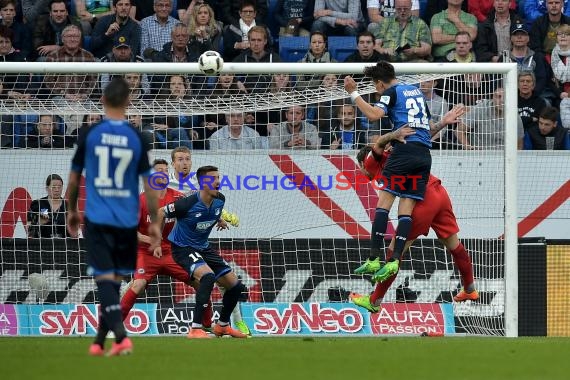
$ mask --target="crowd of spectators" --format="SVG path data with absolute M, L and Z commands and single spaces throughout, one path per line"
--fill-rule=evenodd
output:
M 218 50 L 226 62 L 266 63 L 288 61 L 289 57 L 281 56 L 279 46 L 288 38 L 305 38 L 308 48 L 294 60 L 311 63 L 332 62 L 455 62 L 469 64 L 476 62 L 517 62 L 519 74 L 519 149 L 570 149 L 570 60 L 570 4 L 562 0 L 285 0 L 41 0 L 34 1 L 0 0 L 0 59 L 11 62 L 30 61 L 65 62 L 195 62 L 205 50 Z M 350 102 L 341 100 L 287 107 L 271 111 L 209 115 L 132 115 L 132 122 L 153 140 L 156 148 L 171 148 L 181 145 L 194 149 L 355 149 L 374 140 L 391 127 L 387 121 L 372 123 L 360 115 Z M 440 132 L 433 140 L 437 148 L 478 149 L 499 147 L 503 142 L 499 136 L 503 130 L 503 83 L 495 76 L 466 74 L 447 80 L 418 83 L 436 120 L 456 103 L 464 103 L 470 108 L 464 122 Z M 131 73 L 125 75 L 131 86 L 133 101 L 159 100 L 174 104 L 186 100 L 238 94 L 281 93 L 336 85 L 342 78 L 335 75 L 221 75 L 217 77 Z M 68 74 L 22 75 L 1 74 L 0 79 L 0 102 L 15 102 L 36 99 L 67 103 L 97 99 L 113 75 Z M 0 119 L 0 147 L 5 148 L 64 148 L 73 146 L 80 130 L 98 115 L 3 115 Z M 333 52 L 328 43 L 332 37 L 350 39 L 354 48 L 342 54 Z M 366 99 L 373 103 L 379 99 L 373 94 Z

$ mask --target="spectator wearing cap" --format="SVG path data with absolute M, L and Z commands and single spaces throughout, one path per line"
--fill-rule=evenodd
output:
M 111 52 L 117 40 L 118 36 L 122 36 L 129 41 L 129 45 L 133 52 L 138 53 L 140 50 L 141 32 L 141 28 L 138 23 L 131 19 L 129 15 L 132 7 L 131 0 L 113 0 L 113 5 L 115 10 L 114 14 L 107 15 L 98 20 L 92 33 L 91 46 L 93 52 L 96 57 L 102 57 Z
M 101 62 L 144 62 L 144 58 L 135 54 L 137 50 L 133 49 L 132 41 L 126 36 L 120 35 L 116 37 L 112 51 L 101 58 Z M 107 73 L 102 73 L 100 77 L 101 88 L 103 91 L 114 76 Z M 141 84 L 143 92 L 147 93 L 150 87 L 148 79 L 146 74 L 143 74 L 141 78 Z
M 511 31 L 512 27 L 523 22 L 515 11 L 509 10 L 509 0 L 494 0 L 494 8 L 489 14 L 486 20 L 479 25 L 474 49 L 479 62 L 503 62 L 503 57 L 511 48 Z
M 32 35 L 33 45 L 33 52 L 29 60 L 44 61 L 46 56 L 59 49 L 63 43 L 61 34 L 64 28 L 68 25 L 75 25 L 80 26 L 79 22 L 75 21 L 70 17 L 67 8 L 66 0 L 51 0 L 49 7 L 50 11 L 49 14 L 39 16 L 34 26 Z
M 534 92 L 538 95 L 547 98 L 551 98 L 553 93 L 550 71 L 544 56 L 542 53 L 533 51 L 529 46 L 529 35 L 526 23 L 520 22 L 513 25 L 511 31 L 511 41 L 512 47 L 509 53 L 505 58 L 504 62 L 515 62 L 518 66 L 518 73 L 528 72 L 534 74 L 535 82 Z

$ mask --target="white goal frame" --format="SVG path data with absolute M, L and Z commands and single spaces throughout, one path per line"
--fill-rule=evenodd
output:
M 472 63 L 468 64 L 454 63 L 395 63 L 396 75 L 411 74 L 439 74 L 443 75 L 472 73 L 504 75 L 505 109 L 504 185 L 505 189 L 504 231 L 505 267 L 505 336 L 510 337 L 518 336 L 518 244 L 517 219 L 517 65 L 513 63 Z M 101 73 L 150 73 L 159 74 L 176 73 L 199 74 L 198 63 L 98 63 L 52 62 L 48 63 L 38 62 L 1 62 L 0 73 L 38 73 L 42 74 L 59 73 L 80 73 L 84 74 Z M 221 73 L 246 74 L 261 74 L 278 73 L 301 74 L 362 73 L 362 68 L 371 64 L 357 63 L 276 63 L 266 64 L 234 63 L 226 62 Z

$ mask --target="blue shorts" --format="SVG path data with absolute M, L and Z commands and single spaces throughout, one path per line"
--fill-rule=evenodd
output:
M 200 266 L 207 265 L 211 268 L 214 273 L 216 279 L 217 279 L 232 271 L 232 269 L 216 250 L 210 247 L 202 250 L 198 250 L 191 247 L 181 247 L 174 244 L 171 244 L 172 257 L 192 278 L 194 270 Z
M 392 152 L 387 161 L 383 171 L 382 175 L 386 181 L 383 190 L 402 198 L 411 198 L 419 201 L 423 200 L 430 174 L 432 161 L 430 151 L 428 147 L 420 143 L 410 142 L 405 144 L 401 143 L 394 143 Z
M 88 271 L 88 274 L 95 276 L 113 273 L 117 275 L 128 275 L 134 272 L 136 266 L 138 241 L 137 240 L 137 228 L 125 228 L 96 224 L 91 222 L 85 218 L 86 234 L 85 238 L 86 242 Z

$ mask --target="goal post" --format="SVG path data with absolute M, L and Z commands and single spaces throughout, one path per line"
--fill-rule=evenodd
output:
M 242 304 L 242 314 L 256 335 L 303 334 L 393 334 L 429 331 L 518 337 L 517 128 L 517 65 L 513 64 L 394 63 L 398 80 L 410 84 L 439 80 L 442 95 L 451 105 L 459 96 L 470 96 L 469 90 L 477 92 L 478 100 L 490 101 L 496 88 L 504 88 L 504 103 L 500 114 L 492 122 L 504 125 L 504 132 L 492 149 L 461 150 L 458 141 L 433 151 L 434 164 L 432 170 L 449 192 L 462 231 L 458 232 L 473 260 L 476 285 L 480 282 L 483 303 L 452 304 L 450 295 L 458 290 L 459 278 L 450 255 L 432 234 L 415 242 L 392 289 L 385 295 L 386 312 L 375 318 L 347 301 L 348 292 L 370 292 L 374 286 L 368 279 L 351 273 L 367 257 L 372 214 L 377 196 L 373 187 L 355 182 L 359 172 L 354 160 L 356 139 L 342 149 L 332 150 L 328 146 L 344 145 L 317 125 L 318 145 L 328 138 L 327 149 L 294 149 L 274 144 L 269 130 L 280 126 L 268 121 L 276 113 L 285 124 L 287 109 L 300 105 L 306 120 L 313 111 L 313 122 L 342 123 L 342 107 L 351 103 L 341 81 L 344 75 L 355 75 L 360 93 L 373 100 L 375 87 L 361 75 L 366 63 L 281 63 L 263 64 L 225 63 L 221 73 L 241 78 L 256 78 L 247 92 L 227 92 L 220 96 L 213 91 L 216 77 L 202 77 L 196 63 L 4 63 L 0 64 L 0 75 L 32 74 L 38 77 L 63 74 L 102 75 L 138 73 L 149 78 L 170 75 L 185 75 L 193 93 L 181 98 L 161 96 L 165 83 L 131 104 L 127 114 L 152 118 L 151 125 L 164 125 L 168 131 L 174 118 L 180 124 L 183 119 L 200 120 L 200 132 L 193 136 L 193 127 L 186 128 L 193 157 L 193 172 L 201 165 L 215 164 L 228 179 L 224 192 L 227 209 L 240 215 L 241 226 L 224 233 L 212 233 L 213 242 L 249 289 L 249 301 Z M 24 226 L 31 200 L 45 196 L 45 176 L 58 172 L 66 183 L 73 150 L 69 144 L 64 148 L 31 148 L 25 135 L 18 148 L 0 149 L 0 161 L 4 167 L 13 163 L 16 172 L 0 178 L 0 204 L 5 204 L 1 224 L 0 310 L 10 310 L 29 323 L 20 335 L 33 335 L 48 331 L 59 334 L 68 330 L 53 328 L 39 316 L 53 304 L 52 314 L 68 320 L 82 311 L 87 325 L 94 319 L 97 296 L 84 269 L 82 241 L 57 238 L 28 238 Z M 162 276 L 140 297 L 129 322 L 129 332 L 137 332 L 136 322 L 147 322 L 145 333 L 180 334 L 184 329 L 168 329 L 167 319 L 179 326 L 186 324 L 194 301 L 192 289 Z M 12 129 L 26 130 L 30 116 L 36 124 L 40 115 L 57 115 L 64 123 L 104 111 L 97 95 L 75 102 L 47 95 L 0 101 L 0 114 L 15 118 Z M 215 119 L 235 113 L 258 118 L 267 117 L 263 141 L 255 150 L 217 151 L 204 149 L 214 144 L 205 118 L 215 114 Z M 184 145 L 178 128 L 173 142 L 165 133 L 165 141 L 156 141 L 152 157 L 169 159 L 173 145 Z M 372 142 L 374 134 L 387 131 L 381 124 L 373 127 L 357 112 L 352 117 L 366 128 L 365 144 Z M 275 74 L 286 74 L 293 84 L 281 92 L 268 90 Z M 472 132 L 484 145 L 493 141 L 493 131 Z M 462 87 L 468 75 L 479 74 L 479 88 Z M 336 74 L 336 82 L 330 87 L 321 82 L 327 74 Z M 346 189 L 339 189 L 339 174 L 348 177 Z M 92 334 L 91 325 L 76 334 Z M 327 315 L 338 324 L 327 326 Z M 328 113 L 321 114 L 320 105 L 326 104 Z M 316 189 L 306 181 L 317 178 Z M 213 294 L 219 310 L 220 293 Z M 470 112 L 476 108 L 476 101 L 468 105 Z M 482 121 L 481 116 L 471 117 L 474 123 Z M 264 213 L 255 214 L 259 203 Z M 455 137 L 455 129 L 445 132 Z M 404 317 L 413 321 L 397 321 Z M 357 320 L 363 324 L 356 330 Z M 334 184 L 327 188 L 329 178 Z

